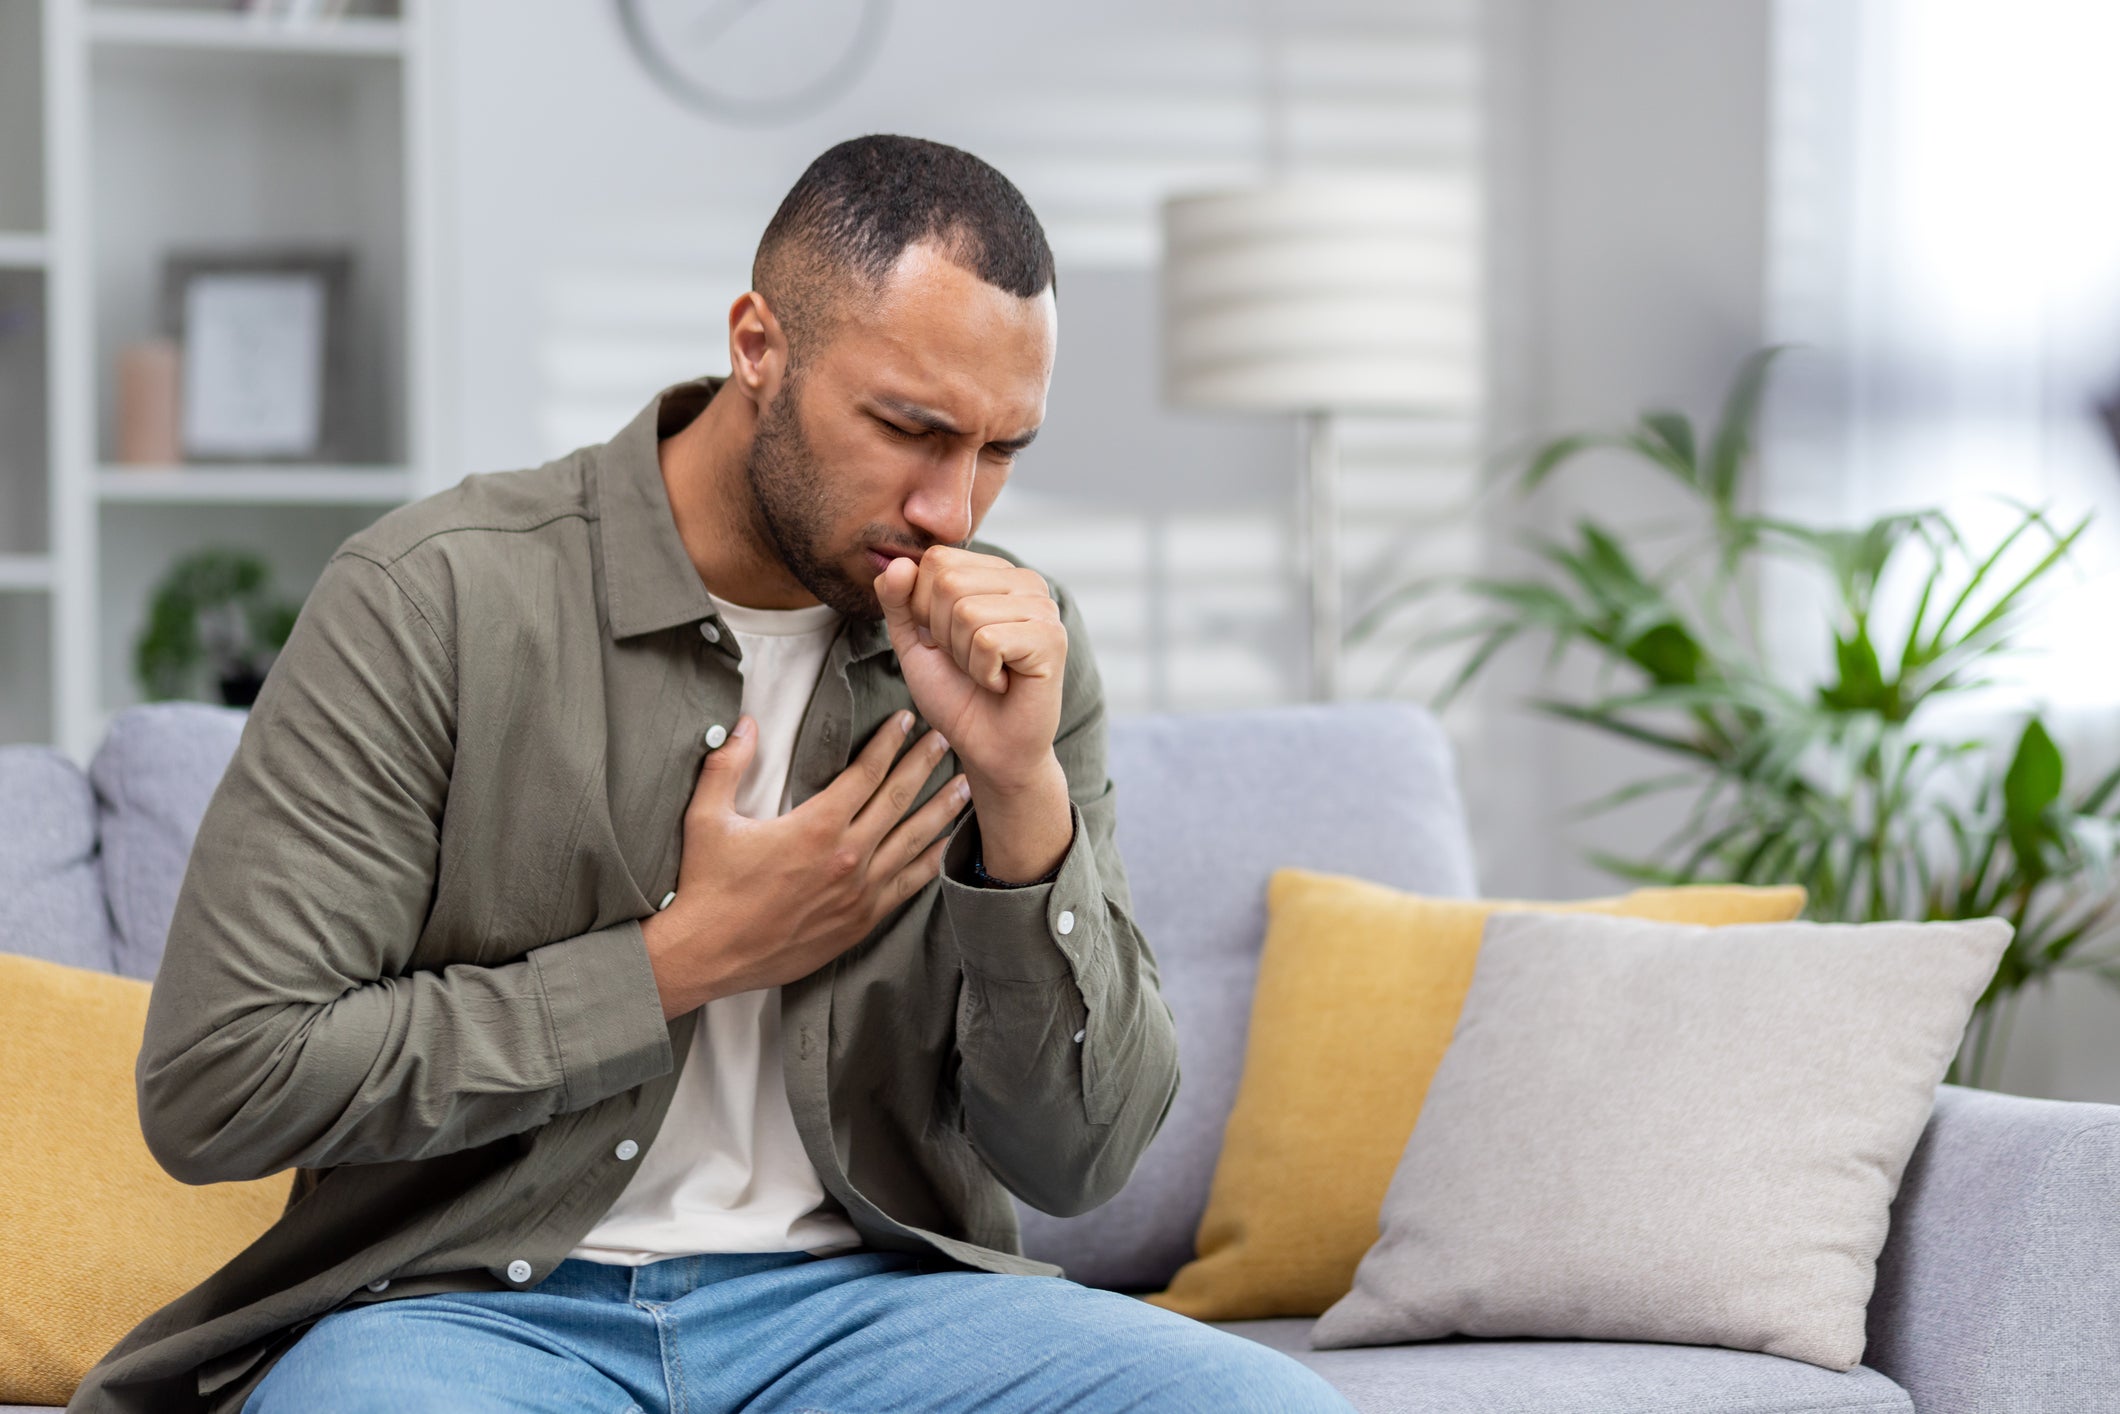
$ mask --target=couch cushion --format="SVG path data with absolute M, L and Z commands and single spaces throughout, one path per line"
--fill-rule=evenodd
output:
M 1351 1291 L 1319 1319 L 1311 1338 L 1322 1347 L 1388 1344 L 1449 1334 L 1685 1342 L 1755 1350 L 1848 1371 L 1864 1354 L 1864 1320 L 1894 1195 L 1972 1010 L 2013 936 L 2007 921 L 1743 924 L 1720 928 L 1594 915 L 1502 913 L 1488 921 L 1464 1009 L 1383 1202 L 1378 1241 L 1361 1260 Z
M 2120 1227 L 2114 1203 L 2120 1196 L 2120 1106 L 2039 1100 L 1945 1085 L 1938 1090 L 1933 1114 L 1901 1180 L 1869 1310 L 1866 1361 L 1906 1387 L 1923 1410 L 2011 1414 L 2109 1414 L 2120 1409 Z
M 17 957 L 0 958 L 0 1174 L 0 1400 L 67 1400 L 90 1368 L 140 1321 L 214 1275 L 274 1224 L 287 1204 L 293 1171 L 256 1181 L 191 1185 L 169 1175 L 147 1146 L 135 1102 L 135 1069 L 151 1001 L 147 982 Z
M 1267 880 L 1283 865 L 1333 872 L 1436 896 L 1467 896 L 1475 891 L 1471 849 L 1447 740 L 1431 716 L 1407 703 L 1345 703 L 1193 715 L 1140 716 L 1112 721 L 1108 770 L 1117 791 L 1117 843 L 1125 860 L 1136 918 L 1155 956 L 1179 1037 L 1180 1083 L 1171 1111 L 1122 1193 L 1090 1214 L 1059 1220 L 1019 1204 L 1026 1253 L 1062 1265 L 1074 1281 L 1121 1290 L 1158 1290 L 1193 1253 L 1193 1243 L 1239 1079 L 1258 960 L 1265 936 Z
M 87 779 L 69 758 L 44 746 L 0 747 L 0 950 L 98 971 L 110 971 L 115 964 L 114 942 L 98 858 L 95 802 Z
M 1574 1414 L 1607 1410 L 1620 1414 L 1793 1414 L 1797 1411 L 1833 1411 L 1837 1414 L 1905 1414 L 1915 1408 L 1906 1393 L 1880 1373 L 1864 1367 L 1841 1373 L 1774 1356 L 1707 1347 L 1579 1341 L 1486 1341 L 1458 1340 L 1328 1351 L 1307 1348 L 1308 1318 L 1216 1323 L 1218 1328 L 1267 1345 L 1303 1362 L 1333 1384 L 1363 1414 Z
M 1152 1302 L 1196 1319 L 1225 1320 L 1319 1315 L 1348 1293 L 1363 1255 L 1379 1240 L 1379 1212 L 1438 1066 L 1449 1047 L 1474 971 L 1486 918 L 1502 910 L 1592 912 L 1711 925 L 1794 919 L 1807 901 L 1804 889 L 1708 885 L 1637 890 L 1621 896 L 1563 902 L 1435 899 L 1333 874 L 1284 868 L 1269 884 L 1269 925 L 1253 1001 L 1242 1077 L 1196 1240 L 1199 1253 Z
M 233 754 L 247 714 L 241 710 L 196 703 L 159 703 L 125 709 L 114 716 L 88 771 L 99 807 L 104 879 L 116 932 L 116 969 L 124 975 L 152 981 L 158 969 L 193 840 L 208 803 Z

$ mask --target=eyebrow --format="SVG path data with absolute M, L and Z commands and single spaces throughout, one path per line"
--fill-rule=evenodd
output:
M 962 432 L 949 418 L 934 410 L 892 398 L 880 397 L 875 400 L 882 407 L 926 430 L 934 431 L 953 436 L 962 436 Z M 1017 452 L 1029 446 L 1037 437 L 1039 429 L 1034 427 L 1014 438 L 996 441 L 988 444 L 1004 451 Z

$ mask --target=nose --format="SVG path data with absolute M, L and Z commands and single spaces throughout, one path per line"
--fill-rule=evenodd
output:
M 980 451 L 975 447 L 939 459 L 916 485 L 904 508 L 908 522 L 938 543 L 957 547 L 970 538 L 973 527 L 972 498 Z

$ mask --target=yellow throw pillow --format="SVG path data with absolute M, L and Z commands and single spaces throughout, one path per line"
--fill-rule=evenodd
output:
M 1358 1262 L 1377 1239 L 1379 1210 L 1470 986 L 1486 917 L 1501 910 L 1588 912 L 1706 925 L 1784 921 L 1797 917 L 1807 900 L 1804 889 L 1721 886 L 1647 889 L 1616 897 L 1561 903 L 1426 898 L 1348 877 L 1283 868 L 1269 882 L 1269 921 L 1255 990 L 1243 1073 L 1196 1241 L 1196 1256 L 1149 1302 L 1205 1321 L 1318 1315 L 1350 1291 Z
M 163 1172 L 146 1147 L 137 1116 L 134 1069 L 143 1038 L 150 988 L 146 982 L 0 953 L 0 1214 L 0 1404 L 64 1405 L 90 1367 L 146 1316 L 199 1284 L 271 1227 L 285 1208 L 294 1171 L 260 1181 L 193 1187 Z

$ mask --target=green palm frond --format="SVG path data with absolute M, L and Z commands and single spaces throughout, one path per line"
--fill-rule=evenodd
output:
M 2045 508 L 2010 502 L 2015 517 L 1995 542 L 1977 550 L 1943 511 L 1919 508 L 1844 528 L 1745 511 L 1771 373 L 1786 350 L 1775 346 L 1746 358 L 1705 431 L 1679 410 L 1651 409 L 1622 431 L 1570 433 L 1519 454 L 1516 484 L 1530 495 L 1591 453 L 1634 458 L 1682 487 L 1695 506 L 1694 529 L 1652 559 L 1649 538 L 1581 517 L 1561 537 L 1524 540 L 1537 572 L 1521 576 L 1428 577 L 1385 592 L 1357 622 L 1351 638 L 1402 637 L 1398 670 L 1440 651 L 1460 655 L 1441 697 L 1450 701 L 1518 642 L 1544 643 L 1549 665 L 1578 654 L 1598 669 L 1590 692 L 1532 697 L 1530 708 L 1666 757 L 1666 768 L 1613 789 L 1580 812 L 1593 817 L 1651 797 L 1685 801 L 1684 821 L 1646 857 L 1590 856 L 1598 866 L 1628 881 L 1803 883 L 1816 919 L 2007 917 L 2017 937 L 1981 1004 L 1961 1079 L 1980 1084 L 1999 1062 L 2010 1007 L 2021 989 L 2067 969 L 2120 983 L 2120 768 L 2072 792 L 2064 754 L 2035 714 L 2004 745 L 1941 731 L 1936 706 L 1995 682 L 2025 623 L 2089 529 L 2089 516 L 2062 525 Z M 1810 577 L 1826 592 L 1825 671 L 1801 680 L 1765 657 L 1744 596 L 1756 571 L 1770 562 Z M 1446 592 L 1468 612 L 1447 629 L 1406 629 Z

